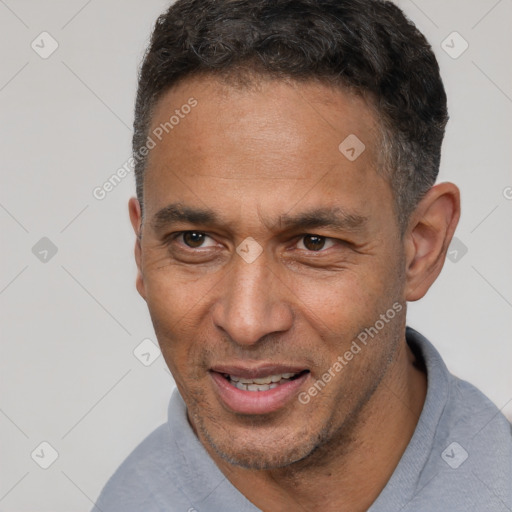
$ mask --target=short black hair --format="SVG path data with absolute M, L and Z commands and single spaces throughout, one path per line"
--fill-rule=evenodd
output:
M 227 76 L 242 73 L 302 81 L 317 80 L 332 83 L 370 99 L 377 112 L 382 134 L 383 167 L 394 191 L 398 220 L 403 232 L 411 212 L 421 198 L 435 182 L 439 169 L 442 142 L 448 116 L 445 92 L 434 53 L 424 36 L 396 5 L 388 1 L 376 0 L 177 0 L 157 21 L 140 70 L 135 110 L 133 147 L 138 198 L 143 209 L 143 181 L 147 158 L 138 152 L 146 145 L 154 107 L 163 94 L 183 79 L 200 74 Z

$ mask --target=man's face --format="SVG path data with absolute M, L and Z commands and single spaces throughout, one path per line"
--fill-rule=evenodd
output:
M 144 204 L 138 289 L 146 300 L 162 352 L 188 408 L 189 419 L 201 440 L 224 459 L 249 468 L 277 468 L 305 458 L 321 445 L 350 435 L 350 426 L 389 370 L 403 336 L 405 307 L 364 345 L 358 340 L 360 350 L 341 370 L 333 371 L 333 364 L 348 351 L 361 332 L 372 326 L 397 302 L 403 304 L 403 255 L 390 186 L 376 170 L 379 149 L 376 121 L 364 100 L 320 84 L 265 81 L 252 90 L 228 87 L 210 77 L 185 81 L 162 97 L 154 114 L 150 133 L 194 97 L 198 104 L 183 116 L 151 151 L 144 186 Z M 330 369 L 334 376 L 305 404 L 304 393 Z M 354 161 L 362 146 L 338 149 L 341 142 L 354 134 L 366 147 Z M 259 383 L 241 385 L 243 379 L 263 378 Z

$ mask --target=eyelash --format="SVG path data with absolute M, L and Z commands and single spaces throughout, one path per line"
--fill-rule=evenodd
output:
M 177 239 L 183 235 L 187 233 L 194 233 L 204 235 L 209 238 L 214 239 L 207 234 L 207 233 L 199 231 L 189 230 L 169 234 L 165 240 L 166 245 L 170 245 Z M 297 243 L 302 240 L 307 236 L 312 237 L 317 237 L 323 239 L 327 242 L 332 241 L 335 246 L 336 242 L 341 243 L 342 241 L 331 237 L 327 237 L 322 235 L 318 235 L 313 233 L 305 233 L 297 236 Z M 326 248 L 328 249 L 323 248 L 317 251 L 310 250 L 306 249 L 300 249 L 312 254 L 325 252 L 333 246 Z M 200 247 L 194 248 L 182 243 L 182 245 L 189 251 L 196 252 L 195 249 L 204 249 L 207 247 Z

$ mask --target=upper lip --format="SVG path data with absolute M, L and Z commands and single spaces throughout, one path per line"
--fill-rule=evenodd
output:
M 298 373 L 308 369 L 306 367 L 302 366 L 283 364 L 265 364 L 251 367 L 249 366 L 236 365 L 232 364 L 222 364 L 211 367 L 210 370 L 212 371 L 248 379 L 259 378 L 287 373 Z

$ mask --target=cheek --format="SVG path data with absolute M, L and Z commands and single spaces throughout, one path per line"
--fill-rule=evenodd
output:
M 193 308 L 194 302 L 189 303 L 183 299 L 183 293 L 176 290 L 174 286 L 165 287 L 161 286 L 154 290 L 151 299 L 147 301 L 154 330 L 165 361 L 173 376 L 175 381 L 179 388 L 181 393 L 186 393 L 186 389 L 196 380 L 198 375 L 203 375 L 202 353 L 197 349 L 201 344 L 200 324 L 193 316 Z M 187 386 L 183 386 L 183 382 L 188 382 Z
M 219 281 L 219 277 L 212 274 L 201 275 L 196 271 L 188 269 L 183 265 L 172 261 L 167 255 L 155 254 L 148 250 L 145 255 L 143 269 L 143 276 L 148 306 L 153 315 L 159 319 L 167 318 L 167 323 L 173 322 L 194 313 L 194 309 L 208 296 L 208 291 L 214 288 L 216 281 Z
M 302 311 L 311 318 L 313 324 L 323 324 L 327 328 L 334 331 L 343 330 L 358 321 L 371 306 L 375 298 L 379 296 L 379 286 L 359 268 L 357 272 L 350 270 L 344 270 L 336 275 L 322 278 L 298 278 L 290 287 L 298 300 L 296 301 Z
M 396 258 L 368 258 L 368 264 L 360 265 L 356 268 L 343 270 L 336 275 L 320 278 L 296 276 L 287 283 L 293 291 L 300 314 L 318 336 L 324 340 L 331 359 L 344 352 L 363 330 L 373 325 L 395 302 L 402 302 L 400 292 L 400 281 L 396 264 Z
M 181 266 L 163 261 L 148 261 L 144 273 L 144 280 L 146 292 L 146 300 L 156 335 L 158 339 L 165 359 L 171 370 L 177 369 L 182 374 L 187 363 L 193 357 L 198 365 L 198 355 L 193 353 L 204 344 L 199 341 L 205 337 L 201 330 L 204 325 L 203 319 L 211 305 L 214 290 L 218 290 L 222 277 L 218 275 L 211 274 L 199 276 L 186 270 Z

